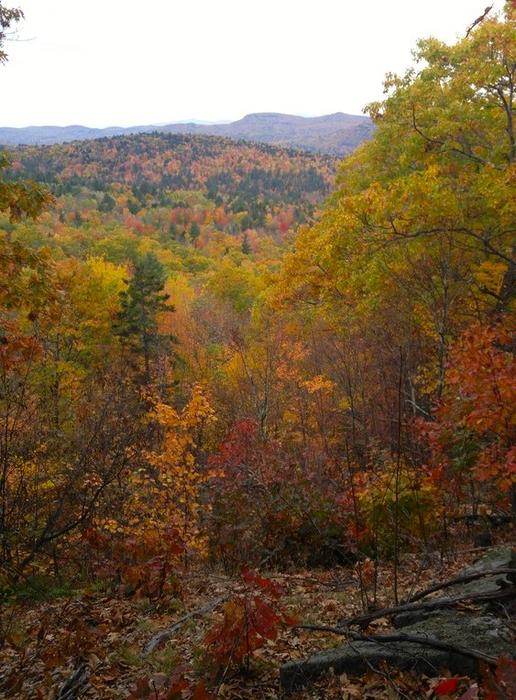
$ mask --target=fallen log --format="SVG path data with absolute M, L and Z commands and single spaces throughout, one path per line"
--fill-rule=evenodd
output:
M 358 625 L 363 626 L 375 620 L 383 617 L 387 617 L 401 613 L 419 610 L 434 610 L 443 608 L 452 607 L 461 602 L 485 602 L 494 601 L 511 600 L 516 597 L 516 586 L 509 586 L 505 588 L 498 588 L 491 591 L 466 594 L 462 594 L 421 602 L 413 602 L 391 607 L 380 609 L 349 618 L 342 619 L 338 621 L 339 628 L 343 629 L 353 625 Z
M 184 623 L 193 618 L 201 616 L 212 611 L 228 598 L 226 596 L 222 596 L 200 608 L 193 610 L 180 618 L 168 628 L 159 632 L 148 641 L 143 648 L 142 653 L 144 657 L 151 653 L 163 643 L 169 640 L 177 629 L 181 627 Z

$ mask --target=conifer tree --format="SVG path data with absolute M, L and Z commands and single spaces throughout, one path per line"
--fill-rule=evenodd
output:
M 152 378 L 151 367 L 152 363 L 169 344 L 171 337 L 159 333 L 157 317 L 160 312 L 167 311 L 173 311 L 173 307 L 167 303 L 169 295 L 163 292 L 166 280 L 166 270 L 152 251 L 135 261 L 133 276 L 129 282 L 127 290 L 121 293 L 121 310 L 118 317 L 117 328 L 118 334 L 129 341 L 133 350 L 143 357 L 144 371 L 144 383 L 148 384 Z

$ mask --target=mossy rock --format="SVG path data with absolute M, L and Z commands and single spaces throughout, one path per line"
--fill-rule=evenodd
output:
M 331 670 L 336 674 L 361 675 L 385 663 L 400 670 L 409 670 L 434 676 L 443 668 L 455 673 L 475 677 L 479 675 L 478 661 L 459 653 L 436 649 L 412 642 L 378 643 L 360 641 L 347 644 L 320 652 L 304 660 L 288 662 L 280 668 L 280 682 L 283 689 L 287 692 L 308 682 Z M 488 614 L 486 609 L 477 614 L 458 612 L 454 609 L 429 612 L 417 611 L 397 616 L 396 623 L 406 635 L 423 636 L 485 653 L 492 657 L 513 656 L 515 651 L 507 621 L 493 614 Z M 470 568 L 463 570 L 462 575 L 502 567 L 509 567 L 513 561 L 511 547 L 505 546 L 492 549 Z M 455 586 L 445 592 L 456 595 L 497 589 L 501 575 Z
M 280 680 L 282 688 L 287 691 L 303 685 L 331 670 L 336 674 L 361 675 L 384 663 L 401 670 L 409 670 L 433 676 L 438 674 L 439 669 L 447 669 L 453 673 L 475 677 L 479 674 L 478 661 L 461 654 L 435 649 L 412 642 L 381 643 L 363 642 L 354 642 L 316 654 L 303 661 L 293 661 L 283 665 L 280 670 Z M 497 657 L 503 655 L 513 655 L 514 649 L 509 630 L 502 620 L 488 615 L 478 617 L 450 611 L 432 613 L 423 621 L 403 628 L 403 633 L 437 639 L 440 641 L 463 646 Z

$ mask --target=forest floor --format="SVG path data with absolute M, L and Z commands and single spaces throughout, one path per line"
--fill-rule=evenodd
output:
M 0 652 L 0 698 L 12 700 L 56 700 L 60 688 L 80 661 L 88 664 L 89 682 L 81 698 L 127 699 L 139 678 L 158 688 L 177 667 L 184 664 L 187 676 L 198 677 L 207 674 L 202 642 L 209 628 L 221 618 L 221 607 L 188 619 L 180 625 L 169 640 L 146 657 L 142 651 L 151 638 L 191 611 L 204 607 L 212 601 L 242 592 L 242 583 L 237 579 L 204 571 L 190 571 L 185 574 L 181 595 L 154 602 L 147 599 L 87 591 L 40 601 L 19 602 L 4 606 L 1 619 L 4 644 Z M 281 605 L 284 611 L 301 622 L 334 625 L 338 619 L 362 612 L 359 581 L 355 567 L 338 567 L 332 569 L 266 573 L 282 587 Z M 224 700 L 280 698 L 279 671 L 281 664 L 342 643 L 342 639 L 329 635 L 282 626 L 276 639 L 255 652 L 249 675 L 226 673 L 223 679 L 208 685 L 216 697 Z M 333 676 L 317 682 L 289 696 L 293 700 L 309 699 L 398 698 L 433 698 L 433 689 L 440 679 L 380 669 L 361 677 Z M 435 582 L 453 577 L 479 555 L 479 550 L 467 549 L 460 552 L 450 552 L 443 558 L 436 554 L 422 564 L 418 555 L 404 555 L 400 566 L 398 586 L 400 598 Z M 380 607 L 393 603 L 393 564 L 383 564 L 379 570 L 376 605 Z M 374 632 L 389 627 L 384 619 L 371 624 L 369 629 Z M 159 697 L 153 690 L 150 698 Z

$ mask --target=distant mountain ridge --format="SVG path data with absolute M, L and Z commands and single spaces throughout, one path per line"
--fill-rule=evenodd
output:
M 302 149 L 311 152 L 317 152 L 341 156 L 351 152 L 363 141 L 369 139 L 375 127 L 367 116 L 351 115 L 339 112 L 334 114 L 316 117 L 305 117 L 276 113 L 252 113 L 235 122 L 212 124 L 194 122 L 124 127 L 93 128 L 77 125 L 61 127 L 57 126 L 32 126 L 20 128 L 8 127 L 0 127 L 0 144 L 8 146 L 23 145 L 41 145 L 63 143 L 79 140 L 88 140 L 123 135 L 156 132 L 190 134 L 207 134 Z

